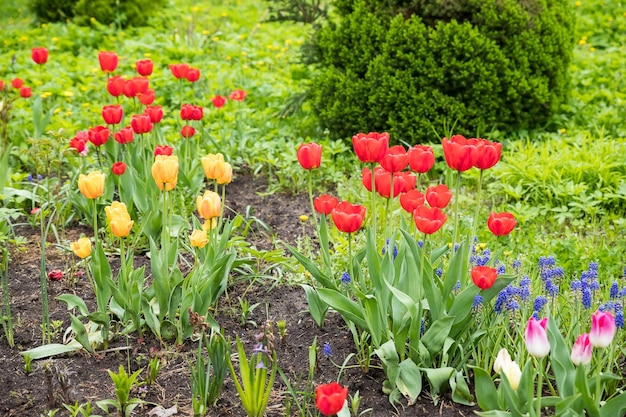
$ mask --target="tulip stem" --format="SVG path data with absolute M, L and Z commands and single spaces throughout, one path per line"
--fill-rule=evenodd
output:
M 454 209 L 454 216 L 455 216 L 453 236 L 452 244 L 453 248 L 456 244 L 457 237 L 458 233 L 459 221 L 459 201 L 460 189 L 461 171 L 457 171 L 456 186 L 456 195 L 454 196 L 455 200 Z
M 534 359 L 536 360 L 538 375 L 537 392 L 535 402 L 536 400 L 536 416 L 541 417 L 541 413 L 542 391 L 544 366 L 544 358 L 539 359 Z M 482 169 L 481 172 L 482 175 Z
M 377 231 L 376 212 L 376 187 L 375 174 L 374 170 L 376 163 L 370 163 L 371 183 L 372 184 L 371 189 L 372 189 L 370 198 L 371 202 L 372 220 L 372 228 L 375 236 Z
M 166 185 L 164 182 L 163 187 L 163 216 L 162 227 L 161 246 L 164 253 L 165 259 L 166 264 L 169 271 L 168 247 L 169 245 L 168 238 L 168 219 L 167 200 L 167 196 L 168 192 L 166 190 Z
M 42 339 L 43 343 L 49 343 L 50 339 L 49 328 L 49 316 L 48 297 L 47 284 L 46 261 L 46 249 L 45 249 L 47 238 L 47 231 L 44 227 L 44 209 L 42 206 L 39 211 L 40 219 L 41 256 L 40 261 L 40 284 L 42 308 Z
M 473 224 L 472 225 L 472 234 L 469 239 L 473 239 L 476 237 L 476 233 L 479 215 L 481 202 L 482 180 L 484 170 L 480 170 L 477 192 L 476 205 Z M 457 192 L 458 194 L 458 189 Z
M 95 244 L 96 248 L 98 244 L 98 234 L 97 217 L 98 219 L 97 210 L 97 205 L 96 198 L 94 198 L 93 201 L 93 217 L 94 237 Z
M 395 192 L 394 191 L 394 173 L 390 173 L 390 194 L 387 200 L 385 210 L 385 223 L 386 221 L 385 230 L 385 235 L 384 235 L 387 239 L 391 240 L 391 234 L 390 232 L 391 228 L 390 223 L 391 225 L 391 215 L 390 204 L 394 197 Z
M 308 171 L 308 192 L 312 215 L 314 220 L 315 227 L 317 230 L 318 226 L 318 221 L 315 210 L 313 198 L 312 181 L 312 170 L 310 169 L 306 171 Z

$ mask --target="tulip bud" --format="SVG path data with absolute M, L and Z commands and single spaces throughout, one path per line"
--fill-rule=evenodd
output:
M 86 237 L 82 237 L 77 241 L 71 243 L 70 246 L 75 255 L 83 259 L 87 257 L 91 254 L 91 243 L 90 239 Z
M 493 366 L 494 372 L 498 373 L 499 375 L 502 371 L 502 369 L 509 365 L 512 361 L 512 359 L 508 352 L 506 348 L 503 348 L 499 351 Z
M 571 353 L 570 358 L 573 364 L 577 366 L 580 365 L 586 366 L 591 362 L 592 352 L 592 345 L 589 338 L 589 334 L 585 333 L 586 334 L 579 335 L 572 349 Z
M 194 247 L 203 248 L 209 242 L 206 231 L 194 229 L 190 237 L 190 244 Z
M 159 189 L 163 191 L 169 191 L 176 187 L 179 165 L 177 156 L 157 155 L 151 169 L 152 175 Z
M 525 343 L 529 354 L 534 357 L 541 358 L 547 356 L 550 350 L 550 346 L 547 335 L 546 329 L 548 318 L 543 318 L 540 322 L 533 317 L 531 317 L 528 322 L 525 332 Z
M 196 200 L 197 209 L 200 216 L 206 219 L 211 219 L 217 217 L 221 214 L 221 199 L 219 195 L 213 191 L 207 190 L 202 196 L 198 196 Z
M 104 190 L 105 179 L 105 175 L 99 171 L 95 171 L 88 174 L 89 175 L 80 174 L 78 181 L 78 186 L 79 190 L 85 197 L 89 199 L 93 199 L 99 197 L 103 194 Z
M 611 343 L 614 337 L 616 329 L 614 318 L 610 312 L 606 312 L 596 311 L 592 316 L 592 321 L 591 330 L 589 334 L 589 340 L 594 347 L 603 348 L 608 347 Z

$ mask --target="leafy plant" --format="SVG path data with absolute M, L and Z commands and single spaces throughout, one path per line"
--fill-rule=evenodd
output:
M 130 395 L 132 389 L 141 385 L 141 383 L 137 379 L 143 370 L 144 369 L 140 369 L 131 374 L 127 374 L 123 366 L 121 364 L 117 374 L 110 370 L 107 370 L 115 386 L 116 399 L 107 399 L 95 402 L 99 408 L 108 413 L 109 413 L 109 407 L 112 407 L 117 410 L 120 417 L 130 417 L 134 409 L 145 402 L 143 400 L 136 398 L 131 398 Z
M 273 336 L 270 329 L 264 326 L 257 338 L 257 343 L 252 354 L 247 358 L 243 344 L 237 336 L 236 341 L 239 372 L 237 373 L 234 367 L 229 353 L 228 357 L 228 365 L 239 397 L 246 412 L 249 417 L 260 417 L 264 415 L 269 399 L 278 367 L 276 360 L 276 355 L 273 345 Z
M 195 364 L 191 365 L 191 375 L 192 405 L 194 416 L 204 416 L 207 412 L 209 406 L 215 405 L 220 395 L 225 377 L 227 368 L 227 356 L 229 349 L 226 341 L 220 333 L 212 331 L 209 336 L 203 330 L 198 343 Z M 205 357 L 204 350 L 205 348 L 207 352 Z

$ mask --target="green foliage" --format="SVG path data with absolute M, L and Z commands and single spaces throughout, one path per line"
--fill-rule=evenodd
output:
M 143 400 L 136 398 L 130 398 L 130 394 L 132 389 L 143 384 L 136 380 L 143 369 L 140 369 L 131 374 L 127 374 L 123 366 L 120 365 L 118 373 L 115 373 L 110 370 L 107 370 L 115 386 L 116 399 L 110 399 L 102 400 L 97 402 L 97 406 L 109 414 L 108 410 L 111 406 L 118 411 L 118 415 L 121 417 L 130 417 L 134 409 L 139 405 L 144 403 Z
M 455 3 L 459 8 L 441 12 L 441 2 L 421 2 L 403 9 L 384 3 L 355 0 L 339 2 L 338 9 L 346 13 L 336 24 L 328 24 L 316 33 L 313 41 L 318 55 L 310 57 L 322 69 L 312 82 L 312 102 L 322 124 L 335 137 L 351 136 L 360 131 L 390 131 L 397 141 L 404 140 L 411 144 L 427 140 L 435 129 L 440 135 L 442 126 L 456 122 L 459 133 L 474 135 L 497 128 L 505 131 L 544 124 L 568 96 L 569 80 L 567 69 L 571 57 L 572 39 L 572 21 L 567 1 L 534 0 L 526 7 L 517 1 L 487 2 L 476 0 Z
M 37 18 L 43 22 L 48 22 L 65 21 L 71 19 L 74 15 L 74 5 L 77 3 L 73 0 L 29 0 L 28 4 L 29 8 L 37 17 Z
M 29 0 L 29 7 L 41 22 L 49 22 L 66 21 L 72 19 L 77 23 L 83 25 L 91 24 L 92 19 L 102 24 L 107 24 L 115 23 L 119 26 L 141 26 L 147 24 L 147 19 L 165 6 L 165 0 L 81 0 L 77 1 L 67 0 Z

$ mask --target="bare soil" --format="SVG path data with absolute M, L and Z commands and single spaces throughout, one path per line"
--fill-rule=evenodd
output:
M 147 368 L 148 359 L 158 355 L 163 366 L 155 384 L 134 389 L 132 396 L 145 399 L 149 404 L 136 409 L 133 415 L 148 416 L 156 404 L 166 408 L 177 406 L 177 416 L 192 416 L 189 367 L 197 347 L 196 342 L 188 340 L 181 346 L 160 342 L 150 335 L 141 340 L 135 335 L 119 338 L 112 343 L 107 351 L 92 355 L 81 353 L 54 357 L 50 362 L 43 360 L 33 362 L 32 373 L 26 373 L 20 352 L 41 345 L 41 309 L 39 283 L 40 240 L 37 230 L 22 228 L 18 232 L 27 239 L 26 246 L 12 250 L 9 268 L 11 307 L 14 320 L 15 348 L 10 348 L 4 336 L 0 333 L 0 416 L 37 417 L 55 408 L 61 408 L 57 416 L 68 416 L 61 403 L 91 402 L 97 414 L 106 414 L 96 407 L 95 401 L 115 397 L 113 384 L 106 370 L 117 371 L 121 364 L 132 369 Z M 318 365 L 313 381 L 314 385 L 335 381 L 345 358 L 355 350 L 352 336 L 339 315 L 330 313 L 323 328 L 318 327 L 309 315 L 303 290 L 299 286 L 277 285 L 277 280 L 258 280 L 253 285 L 234 278 L 214 315 L 226 337 L 233 339 L 239 335 L 251 349 L 255 328 L 253 324 L 241 325 L 238 297 L 244 295 L 250 304 L 259 303 L 248 319 L 260 325 L 267 318 L 286 321 L 287 338 L 276 346 L 279 366 L 295 386 L 306 383 L 309 363 L 308 351 L 315 338 L 320 349 Z M 247 239 L 259 249 L 268 250 L 280 247 L 281 241 L 294 244 L 303 231 L 299 216 L 309 212 L 308 196 L 277 194 L 261 197 L 267 189 L 267 180 L 241 174 L 227 189 L 226 205 L 234 212 L 243 213 L 247 211 L 270 227 L 270 232 L 260 228 Z M 359 393 L 362 399 L 360 410 L 371 409 L 370 416 L 470 416 L 476 408 L 455 405 L 448 397 L 442 396 L 436 406 L 426 394 L 412 407 L 393 407 L 381 389 L 385 374 L 375 367 L 365 374 L 359 367 L 353 366 L 343 371 L 340 382 L 348 387 L 350 394 Z M 58 321 L 55 342 L 62 342 L 64 330 L 70 325 L 66 304 L 55 299 L 59 295 L 73 292 L 94 305 L 94 296 L 86 277 L 79 277 L 75 283 L 67 277 L 72 255 L 63 247 L 83 233 L 90 235 L 89 229 L 78 227 L 63 232 L 61 246 L 54 241 L 48 243 L 46 265 L 47 272 L 58 269 L 67 272 L 62 281 L 49 281 L 50 316 L 52 321 Z M 231 378 L 227 375 L 221 396 L 216 406 L 209 411 L 208 416 L 245 416 Z M 282 380 L 277 378 L 266 415 L 271 416 L 287 416 L 284 404 L 289 394 Z M 321 348 L 327 341 L 332 347 L 332 356 L 324 357 Z M 59 377 L 65 381 L 65 386 L 59 383 Z M 45 367 L 52 370 L 46 374 Z

